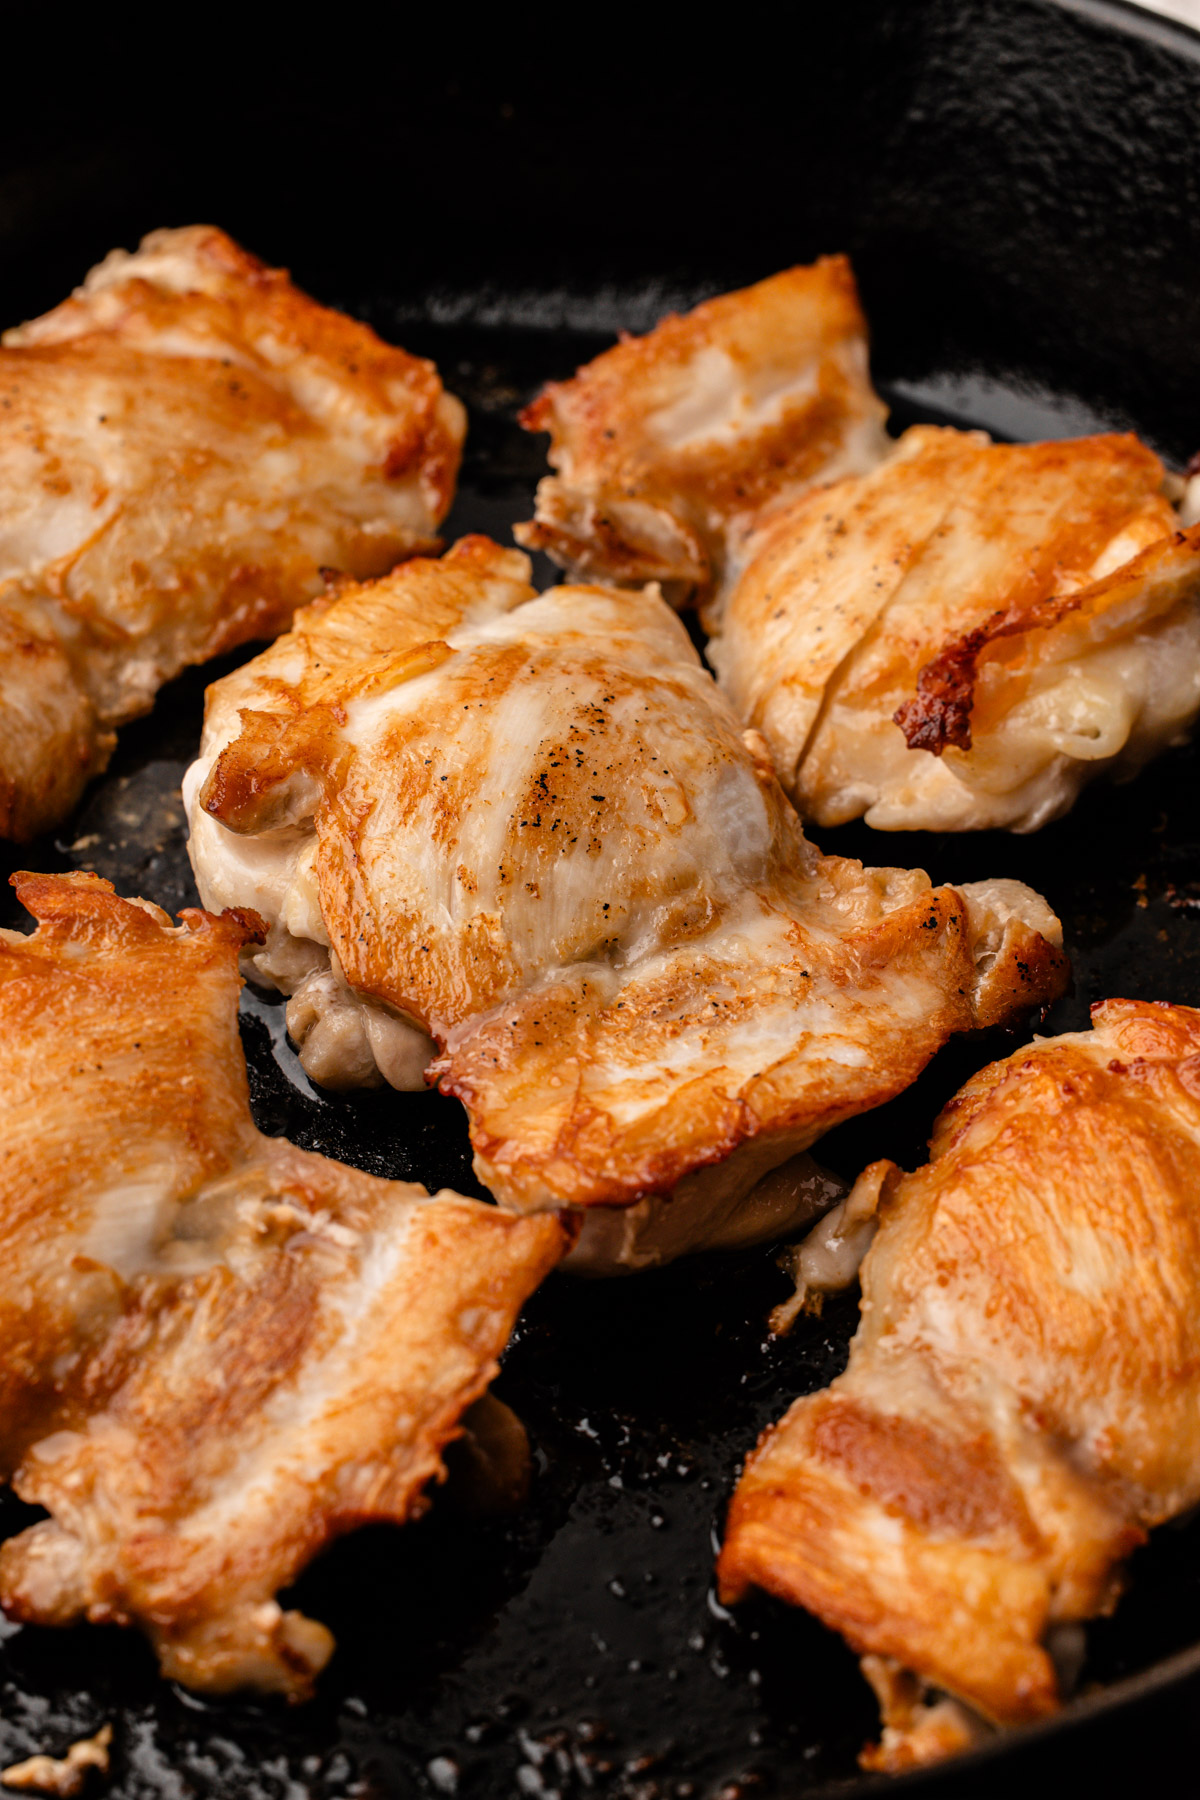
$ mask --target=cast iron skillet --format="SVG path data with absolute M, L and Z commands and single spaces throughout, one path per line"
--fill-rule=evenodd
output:
M 1104 0 L 929 0 L 921 6 L 842 0 L 777 21 L 745 11 L 714 37 L 685 22 L 658 40 L 649 20 L 604 25 L 589 46 L 450 20 L 303 46 L 254 45 L 242 21 L 205 22 L 211 49 L 143 68 L 103 29 L 11 34 L 0 140 L 0 318 L 10 322 L 52 305 L 95 258 L 158 224 L 213 219 L 312 289 L 436 360 L 472 415 L 455 530 L 505 531 L 529 510 L 543 447 L 515 429 L 515 409 L 541 383 L 665 310 L 833 248 L 853 253 L 874 329 L 876 373 L 901 426 L 919 417 L 980 424 L 1015 438 L 1132 424 L 1176 464 L 1200 443 L 1199 38 Z M 201 1703 L 157 1680 L 149 1653 L 132 1632 L 7 1630 L 0 1648 L 0 1758 L 5 1762 L 115 1722 L 113 1792 L 131 1797 L 389 1794 L 698 1796 L 845 1791 L 875 1712 L 848 1650 L 806 1615 L 759 1599 L 729 1618 L 711 1597 L 712 1542 L 741 1459 L 769 1419 L 841 1368 L 858 1307 L 852 1296 L 772 1345 L 764 1317 L 785 1286 L 770 1252 L 691 1261 L 623 1284 L 552 1280 L 528 1307 L 499 1387 L 530 1425 L 537 1463 L 531 1505 L 516 1519 L 470 1524 L 441 1504 L 419 1526 L 347 1539 L 301 1579 L 296 1601 L 333 1626 L 341 1646 L 310 1708 Z M 927 867 L 935 879 L 1011 874 L 1041 887 L 1064 918 L 1076 983 L 1044 1028 L 1078 1028 L 1092 999 L 1115 993 L 1200 1004 L 1200 837 L 1193 801 L 1200 751 L 1177 749 L 1125 790 L 1096 786 L 1067 818 L 1033 838 L 885 836 L 854 827 L 821 835 L 830 850 Z M 1164 1528 L 1136 1559 L 1117 1616 L 1091 1626 L 1078 1695 L 1060 1720 L 914 1783 L 931 1792 L 990 1795 L 1069 1774 L 1098 1793 L 1169 1768 L 1200 1690 L 1200 1525 Z M 9 856 L 7 867 L 90 867 L 173 909 L 193 900 L 176 785 L 197 744 L 205 671 L 167 690 L 59 835 Z M 374 1171 L 476 1190 L 460 1110 L 436 1096 L 321 1096 L 300 1077 L 270 997 L 247 993 L 243 1024 L 259 1123 Z M 1020 1040 L 995 1035 L 948 1048 L 908 1096 L 828 1137 L 823 1157 L 848 1176 L 882 1153 L 914 1166 L 937 1109 L 969 1073 Z M 29 1516 L 11 1497 L 0 1505 L 6 1530 Z

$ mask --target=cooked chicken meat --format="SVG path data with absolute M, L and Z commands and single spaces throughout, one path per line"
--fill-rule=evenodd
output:
M 7 1788 L 30 1790 L 38 1794 L 58 1796 L 58 1800 L 71 1800 L 83 1792 L 93 1771 L 102 1777 L 108 1774 L 113 1733 L 111 1725 L 106 1724 L 90 1737 L 77 1740 L 67 1747 L 66 1756 L 59 1758 L 40 1753 L 0 1770 L 0 1782 Z
M 742 1233 L 741 1203 L 759 1180 L 839 1121 L 898 1093 L 953 1031 L 1009 1017 L 1059 991 L 1065 970 L 1056 918 L 1031 890 L 1011 881 L 932 889 L 924 873 L 864 868 L 813 849 L 773 776 L 760 739 L 742 732 L 671 609 L 654 594 L 569 586 L 534 595 L 526 557 L 477 537 L 305 609 L 288 636 L 210 689 L 201 755 L 184 782 L 196 876 L 207 905 L 254 906 L 271 928 L 252 968 L 287 991 L 304 1059 L 317 1032 L 320 1070 L 359 1082 L 370 1063 L 402 1086 L 438 1046 L 428 1074 L 467 1104 L 478 1173 L 505 1206 L 623 1206 L 672 1195 L 661 1233 L 638 1228 L 641 1261 Z M 756 1198 L 761 1236 L 814 1213 L 813 1175 Z
M 275 1595 L 329 1539 L 364 1522 L 414 1517 L 467 1408 L 488 1388 L 521 1302 L 560 1257 L 567 1234 L 552 1214 L 525 1220 L 459 1196 L 367 1176 L 254 1129 L 237 1026 L 238 954 L 259 926 L 252 918 L 188 913 L 179 929 L 151 904 L 120 899 L 96 876 L 18 876 L 19 896 L 41 922 L 32 936 L 0 932 L 0 1202 L 7 1274 L 0 1278 L 0 1454 L 3 1478 L 51 1515 L 0 1548 L 0 1602 L 11 1617 L 51 1625 L 85 1619 L 141 1625 L 169 1676 L 210 1693 L 247 1685 L 303 1699 L 334 1646 L 324 1626 L 278 1605 Z
M 1093 1007 L 1093 1030 L 1038 1042 L 983 1070 L 953 1099 L 936 1124 L 929 1163 L 911 1176 L 877 1163 L 860 1178 L 859 1190 L 878 1205 L 879 1229 L 862 1267 L 862 1318 L 846 1372 L 825 1391 L 801 1398 L 752 1455 L 734 1496 L 719 1565 L 723 1595 L 735 1601 L 752 1583 L 809 1608 L 872 1659 L 872 1683 L 886 1694 L 896 1665 L 1003 1725 L 1051 1713 L 1060 1697 L 1047 1639 L 1054 1628 L 1113 1608 L 1122 1561 L 1150 1528 L 1200 1501 L 1200 1011 L 1118 999 Z M 902 1767 L 932 1738 L 954 1736 L 963 1720 L 917 1712 L 892 1693 L 890 1734 L 873 1762 Z
M 923 426 L 908 431 L 883 467 L 803 497 L 772 514 L 757 531 L 708 653 L 735 710 L 765 736 L 782 782 L 804 817 L 829 826 L 860 816 L 879 829 L 1037 828 L 1069 808 L 1084 781 L 1102 770 L 1127 776 L 1189 728 L 1200 708 L 1200 528 L 1181 533 L 1158 458 L 1134 437 L 1114 435 L 1020 446 L 991 444 L 984 434 Z
M 520 543 L 546 551 L 570 573 L 629 584 L 660 580 L 671 599 L 711 601 L 750 523 L 768 502 L 779 502 L 823 481 L 872 468 L 886 452 L 885 409 L 869 383 L 865 326 L 849 261 L 835 255 L 704 303 L 685 316 L 670 315 L 643 339 L 627 337 L 564 382 L 550 384 L 521 417 L 527 430 L 551 433 L 550 462 L 556 473 L 539 483 L 534 521 L 515 529 Z
M 0 835 L 24 839 L 61 819 L 112 753 L 115 727 L 148 709 L 160 685 L 189 664 L 285 627 L 297 605 L 320 591 L 323 565 L 372 576 L 429 542 L 452 499 L 465 417 L 429 363 L 383 343 L 365 326 L 317 305 L 214 228 L 151 233 L 136 254 L 111 253 L 67 302 L 0 339 Z

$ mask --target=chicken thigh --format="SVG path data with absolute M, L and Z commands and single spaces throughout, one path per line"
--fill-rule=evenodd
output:
M 464 428 L 463 407 L 443 390 L 433 365 L 383 343 L 365 326 L 316 304 L 216 229 L 198 227 L 151 233 L 136 254 L 111 253 L 62 306 L 0 339 L 0 835 L 24 839 L 60 821 L 113 751 L 115 727 L 148 709 L 160 685 L 188 665 L 286 626 L 296 606 L 320 591 L 322 566 L 375 575 L 430 541 L 452 498 Z
M 466 1103 L 479 1176 L 508 1207 L 644 1208 L 639 1223 L 661 1229 L 660 1254 L 743 1238 L 751 1187 L 842 1119 L 888 1099 L 913 1079 L 950 1033 L 1012 1017 L 1057 993 L 1066 975 L 1057 920 L 1043 900 L 1013 881 L 933 889 L 923 872 L 866 869 L 809 845 L 754 733 L 744 736 L 672 610 L 656 595 L 580 585 L 533 594 L 526 557 L 477 538 L 306 608 L 287 637 L 210 689 L 202 753 L 184 781 L 193 863 L 206 904 L 253 906 L 271 926 L 253 971 L 293 994 L 288 1019 L 310 1073 L 333 1086 L 384 1076 L 400 1087 L 420 1084 L 423 1070 Z M 813 1198 L 803 1183 L 759 1213 L 753 1236 L 768 1235 Z
M 41 922 L 33 936 L 0 932 L 0 1205 L 5 1253 L 0 1293 L 0 1474 L 50 1515 L 0 1548 L 0 1602 L 11 1618 L 51 1625 L 86 1619 L 141 1625 L 168 1676 L 210 1693 L 248 1686 L 303 1699 L 334 1646 L 327 1629 L 274 1600 L 328 1540 L 364 1522 L 413 1518 L 466 1409 L 488 1388 L 521 1303 L 562 1254 L 568 1236 L 552 1213 L 527 1220 L 457 1195 L 375 1178 L 261 1135 L 252 1124 L 237 1022 L 238 953 L 260 928 L 252 916 L 187 913 L 178 929 L 153 905 L 119 898 L 96 876 L 17 876 L 19 896 Z
M 873 472 L 833 484 L 765 515 L 746 549 L 746 565 L 719 619 L 708 654 L 737 712 L 764 735 L 781 780 L 804 817 L 829 826 L 860 816 L 881 829 L 956 830 L 999 827 L 1030 831 L 1067 810 L 1085 781 L 1102 770 L 1126 776 L 1189 728 L 1200 709 L 1200 528 L 1181 532 L 1158 458 L 1134 437 L 1114 435 L 1018 446 L 992 444 L 983 434 L 922 426 L 908 431 L 889 460 Z
M 866 329 L 849 260 L 835 255 L 703 303 L 685 316 L 670 315 L 643 339 L 627 337 L 564 382 L 550 384 L 521 417 L 526 429 L 551 433 L 550 462 L 556 472 L 539 483 L 534 521 L 515 527 L 519 543 L 548 553 L 570 573 L 622 583 L 662 582 L 669 599 L 710 605 L 747 528 L 766 504 L 794 496 L 816 483 L 872 468 L 886 452 L 885 410 L 868 377 Z
M 808 1608 L 848 1638 L 886 1701 L 884 1745 L 869 1760 L 897 1769 L 953 1742 L 955 1719 L 947 1702 L 923 1710 L 907 1671 L 1002 1725 L 1034 1719 L 1058 1707 L 1059 1688 L 1050 1652 L 1054 1629 L 1111 1610 L 1119 1591 L 1120 1564 L 1150 1529 L 1200 1501 L 1200 1011 L 1116 999 L 1093 1007 L 1093 1030 L 1037 1042 L 982 1070 L 947 1106 L 936 1125 L 929 1164 L 908 1176 L 884 1162 L 866 1170 L 850 1203 L 862 1217 L 878 1206 L 878 1232 L 862 1266 L 862 1317 L 847 1369 L 827 1390 L 801 1398 L 752 1454 L 733 1497 L 719 1567 L 723 1596 L 733 1602 L 753 1583 Z

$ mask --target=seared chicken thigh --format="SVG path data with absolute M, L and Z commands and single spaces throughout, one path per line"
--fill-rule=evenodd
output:
M 260 922 L 191 912 L 178 929 L 153 905 L 120 899 L 98 877 L 18 876 L 20 897 L 41 922 L 32 936 L 0 932 L 0 1215 L 5 1253 L 0 1298 L 0 1474 L 50 1515 L 0 1548 L 0 1601 L 11 1617 L 49 1625 L 86 1619 L 141 1625 L 169 1676 L 210 1693 L 246 1685 L 303 1699 L 334 1646 L 329 1631 L 274 1599 L 330 1538 L 364 1522 L 414 1517 L 466 1410 L 488 1387 L 522 1301 L 561 1256 L 567 1234 L 552 1214 L 525 1220 L 453 1194 L 374 1178 L 258 1133 L 252 1123 L 237 1023 L 238 955 Z
M 1119 1591 L 1119 1565 L 1149 1529 L 1200 1501 L 1200 1011 L 1117 999 L 1093 1007 L 1093 1030 L 1038 1042 L 983 1070 L 951 1101 L 936 1125 L 929 1164 L 910 1176 L 879 1163 L 859 1178 L 860 1214 L 878 1201 L 879 1228 L 862 1268 L 862 1320 L 846 1372 L 825 1391 L 801 1399 L 751 1456 L 733 1499 L 719 1568 L 723 1595 L 735 1601 L 752 1583 L 809 1608 L 868 1655 L 868 1672 L 888 1702 L 877 1766 L 901 1767 L 952 1737 L 952 1708 L 922 1712 L 904 1669 L 1003 1724 L 1036 1718 L 1058 1706 L 1058 1686 L 1046 1639 L 1053 1627 L 1111 1610 Z
M 572 574 L 631 584 L 658 579 L 671 599 L 711 601 L 749 525 L 766 504 L 795 496 L 818 482 L 869 469 L 886 453 L 885 409 L 868 380 L 866 330 L 849 261 L 838 255 L 786 272 L 665 319 L 643 339 L 627 337 L 564 382 L 550 384 L 521 417 L 526 429 L 551 433 L 550 462 L 556 473 L 539 483 L 534 521 L 515 528 L 518 542 L 545 550 Z
M 1158 457 L 1131 435 L 1016 446 L 994 445 L 983 434 L 922 426 L 905 433 L 892 457 L 872 473 L 835 483 L 766 515 L 745 550 L 746 565 L 722 613 L 708 653 L 737 712 L 764 735 L 781 780 L 803 816 L 831 826 L 859 816 L 882 829 L 1036 828 L 1068 809 L 1084 781 L 1103 769 L 1127 775 L 1188 729 L 1200 708 L 1200 529 L 1180 532 Z
M 607 1248 L 599 1258 L 648 1260 L 707 1242 L 767 1235 L 785 1218 L 812 1215 L 812 1182 L 742 1212 L 751 1187 L 841 1119 L 886 1100 L 910 1082 L 951 1033 L 1012 1016 L 1059 991 L 1065 974 L 1057 922 L 1045 903 L 1017 882 L 933 889 L 923 872 L 865 869 L 808 845 L 755 734 L 744 736 L 672 610 L 655 595 L 579 585 L 533 594 L 526 557 L 477 537 L 305 609 L 291 634 L 210 689 L 202 754 L 184 782 L 196 879 L 208 905 L 253 905 L 272 927 L 253 968 L 294 995 L 288 1016 L 310 1072 L 326 1082 L 355 1083 L 379 1071 L 398 1086 L 415 1085 L 437 1046 L 428 1074 L 467 1105 L 479 1176 L 508 1207 L 635 1207 L 658 1243 Z
M 62 818 L 113 751 L 114 727 L 148 709 L 161 684 L 189 664 L 286 626 L 296 606 L 320 591 L 323 565 L 371 576 L 429 543 L 451 501 L 464 429 L 464 410 L 443 389 L 432 365 L 383 343 L 365 326 L 317 305 L 214 228 L 151 233 L 135 255 L 114 251 L 64 304 L 0 339 L 0 835 L 25 839 Z

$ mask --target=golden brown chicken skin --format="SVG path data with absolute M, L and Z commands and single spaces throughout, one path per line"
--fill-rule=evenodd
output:
M 515 529 L 519 543 L 546 551 L 572 575 L 622 583 L 662 582 L 671 600 L 711 602 L 750 522 L 764 507 L 841 475 L 871 468 L 886 451 L 885 410 L 868 378 L 866 329 L 849 261 L 833 255 L 704 303 L 684 316 L 670 315 L 644 338 L 627 337 L 563 382 L 549 384 L 521 418 L 527 430 L 551 433 L 549 460 L 555 472 L 538 485 L 535 520 Z
M 752 1183 L 840 1120 L 898 1093 L 951 1034 L 1040 1003 L 1066 979 L 1057 920 L 1040 898 L 1015 882 L 932 889 L 923 872 L 866 869 L 811 847 L 753 735 L 745 737 L 671 609 L 655 595 L 576 585 L 534 595 L 524 556 L 477 537 L 305 610 L 290 635 L 210 690 L 202 753 L 185 780 L 193 863 L 208 905 L 254 905 L 272 928 L 254 969 L 294 994 L 288 1017 L 314 1077 L 343 1086 L 383 1074 L 397 1086 L 419 1086 L 426 1071 L 467 1104 L 479 1175 L 506 1206 L 630 1207 L 662 1194 L 703 1211 L 719 1186 L 729 1226 Z
M 1200 1500 L 1200 1304 L 1200 1011 L 1116 999 L 1094 1006 L 1092 1030 L 1038 1042 L 982 1070 L 950 1103 L 936 1124 L 929 1163 L 911 1176 L 877 1163 L 860 1178 L 859 1192 L 878 1202 L 879 1229 L 862 1267 L 862 1320 L 846 1372 L 826 1390 L 800 1399 L 751 1455 L 732 1502 L 719 1568 L 724 1597 L 736 1601 L 752 1583 L 810 1609 L 870 1657 L 869 1674 L 896 1710 L 874 1764 L 899 1768 L 944 1738 L 948 1719 L 921 1719 L 902 1690 L 905 1669 L 1003 1725 L 1039 1718 L 1059 1706 L 1059 1689 L 1046 1641 L 1051 1628 L 1111 1610 L 1120 1589 L 1120 1564 L 1149 1530 Z
M 112 754 L 115 727 L 148 709 L 160 685 L 188 665 L 286 626 L 297 605 L 320 591 L 324 565 L 373 576 L 430 541 L 451 502 L 464 430 L 462 405 L 444 392 L 434 366 L 384 343 L 367 327 L 315 303 L 212 227 L 153 232 L 134 255 L 114 251 L 60 307 L 0 339 L 0 835 L 24 839 L 60 820 Z
M 375 1178 L 260 1134 L 252 1124 L 237 1020 L 239 952 L 259 928 L 254 918 L 188 912 L 178 929 L 153 905 L 120 899 L 96 876 L 18 876 L 19 895 L 40 922 L 33 936 L 0 932 L 0 1205 L 5 1253 L 0 1285 L 0 1462 L 4 1479 L 51 1515 L 0 1548 L 0 1605 L 15 1619 L 53 1625 L 85 1619 L 139 1625 L 151 1639 L 165 1674 L 208 1693 L 248 1686 L 304 1699 L 334 1646 L 325 1627 L 274 1600 L 329 1539 L 365 1522 L 413 1518 L 467 1407 L 487 1389 L 521 1303 L 563 1253 L 567 1234 L 551 1214 L 525 1220 L 453 1194 Z
M 1028 445 L 995 445 L 981 433 L 922 426 L 909 430 L 881 468 L 822 489 L 766 514 L 746 548 L 746 566 L 730 595 L 708 654 L 735 709 L 767 739 L 780 778 L 804 817 L 832 826 L 861 815 L 881 829 L 1034 829 L 1068 809 L 1085 780 L 1104 770 L 1126 776 L 1188 729 L 1200 707 L 1200 530 L 1181 531 L 1158 457 L 1130 434 Z

